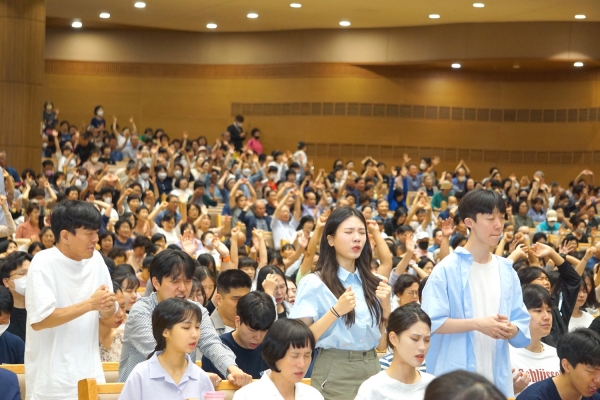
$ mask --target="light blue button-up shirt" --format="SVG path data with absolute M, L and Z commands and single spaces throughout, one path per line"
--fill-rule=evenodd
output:
M 378 321 L 373 321 L 365 299 L 361 281 L 358 271 L 351 273 L 339 266 L 337 275 L 345 288 L 351 286 L 355 295 L 356 303 L 355 314 L 356 312 L 355 322 L 349 329 L 345 326 L 343 318 L 338 318 L 320 338 L 317 342 L 317 347 L 328 349 L 335 349 L 361 351 L 376 349 L 381 337 Z M 315 322 L 325 315 L 338 300 L 321 279 L 318 274 L 311 274 L 301 280 L 298 289 L 296 300 L 288 318 L 311 318 Z
M 464 248 L 458 247 L 454 252 L 445 258 L 433 270 L 424 288 L 422 300 L 422 308 L 430 317 L 432 322 L 430 348 L 426 356 L 427 372 L 437 376 L 459 369 L 476 372 L 476 356 L 473 349 L 474 331 L 454 334 L 435 334 L 436 330 L 442 326 L 448 318 L 459 319 L 473 319 L 473 302 L 478 300 L 472 298 L 468 279 L 473 261 L 472 255 Z M 530 344 L 529 322 L 530 316 L 523 302 L 520 282 L 510 260 L 493 255 L 498 260 L 500 282 L 490 281 L 490 285 L 501 285 L 501 297 L 499 314 L 504 315 L 519 329 L 518 335 L 509 340 L 496 340 L 496 356 L 494 362 L 494 384 L 508 397 L 514 397 L 508 342 L 514 347 L 521 348 Z
M 157 352 L 148 360 L 141 363 L 136 366 L 128 378 L 119 397 L 119 400 L 136 400 L 140 399 L 149 400 L 157 400 L 172 399 L 176 400 L 193 399 L 203 399 L 206 392 L 211 391 L 215 391 L 213 385 L 205 372 L 193 362 L 189 356 L 185 355 L 188 362 L 187 368 L 178 384 L 175 383 L 171 377 L 161 365 L 156 356 L 163 352 Z

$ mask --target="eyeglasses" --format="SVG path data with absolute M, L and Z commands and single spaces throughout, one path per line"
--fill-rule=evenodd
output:
M 403 294 L 406 294 L 412 297 L 418 296 L 418 290 L 408 290 L 403 292 L 405 293 Z

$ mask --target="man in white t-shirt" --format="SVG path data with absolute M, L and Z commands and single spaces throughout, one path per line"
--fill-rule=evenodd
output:
M 427 355 L 427 372 L 437 376 L 459 369 L 476 372 L 491 380 L 506 397 L 513 397 L 513 382 L 510 372 L 509 343 L 515 347 L 524 347 L 530 344 L 529 325 L 530 317 L 523 302 L 520 282 L 512 266 L 512 261 L 493 255 L 489 250 L 498 244 L 504 223 L 505 203 L 501 196 L 490 190 L 476 189 L 466 194 L 459 204 L 459 217 L 471 232 L 465 247 L 458 247 L 435 267 L 424 288 L 422 299 L 423 309 L 432 319 L 432 333 L 430 350 Z
M 86 378 L 94 378 L 102 384 L 105 380 L 99 354 L 98 337 L 99 318 L 108 318 L 114 314 L 116 305 L 109 272 L 100 254 L 95 249 L 102 217 L 92 203 L 81 201 L 66 201 L 56 207 L 51 216 L 51 226 L 57 242 L 55 247 L 37 253 L 29 267 L 26 285 L 26 308 L 28 312 L 25 357 L 27 400 L 77 400 L 77 381 Z

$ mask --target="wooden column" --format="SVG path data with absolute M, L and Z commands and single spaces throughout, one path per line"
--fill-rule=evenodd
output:
M 41 170 L 41 125 L 43 105 L 44 52 L 45 30 L 45 0 L 0 0 L 0 150 L 7 152 L 7 165 L 14 167 L 20 172 L 28 167 L 37 171 Z

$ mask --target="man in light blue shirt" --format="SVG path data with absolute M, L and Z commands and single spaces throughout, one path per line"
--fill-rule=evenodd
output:
M 511 261 L 491 254 L 490 249 L 497 244 L 502 233 L 505 204 L 502 198 L 492 190 L 477 189 L 467 193 L 460 203 L 458 213 L 471 232 L 466 247 L 459 247 L 435 267 L 423 291 L 423 309 L 432 319 L 432 334 L 430 348 L 426 356 L 427 372 L 437 376 L 459 369 L 480 373 L 490 379 L 508 397 L 514 397 L 508 343 L 515 347 L 525 347 L 530 343 L 529 324 L 530 316 L 523 302 L 520 283 Z

